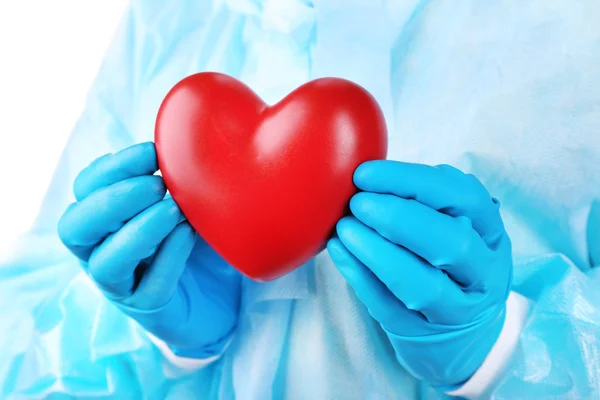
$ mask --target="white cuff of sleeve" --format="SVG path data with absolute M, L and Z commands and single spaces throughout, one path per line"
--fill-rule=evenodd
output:
M 173 366 L 181 370 L 188 372 L 192 372 L 200 369 L 206 366 L 220 358 L 220 355 L 213 356 L 208 358 L 201 359 L 182 357 L 175 354 L 173 352 L 166 343 L 148 332 L 146 332 L 149 338 L 157 347 L 161 352 L 167 361 Z
M 529 312 L 530 304 L 529 300 L 523 296 L 515 292 L 511 292 L 507 301 L 506 315 L 504 324 L 501 332 L 496 342 L 480 367 L 470 379 L 461 387 L 447 394 L 453 396 L 458 396 L 470 399 L 478 398 L 484 394 L 495 381 L 505 368 L 519 342 L 520 334 L 523 328 Z

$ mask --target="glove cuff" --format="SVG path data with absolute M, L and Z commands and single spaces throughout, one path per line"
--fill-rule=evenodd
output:
M 190 373 L 205 367 L 206 366 L 219 359 L 229 343 L 229 341 L 227 341 L 221 353 L 207 357 L 200 355 L 202 353 L 196 353 L 193 355 L 183 354 L 179 354 L 174 350 L 170 348 L 168 344 L 150 333 L 147 330 L 146 333 L 149 338 L 159 350 L 170 365 L 186 373 Z
M 515 292 L 511 292 L 508 298 L 506 306 L 506 314 L 503 326 L 499 336 L 494 345 L 479 368 L 470 379 L 457 389 L 445 392 L 446 394 L 470 399 L 478 398 L 484 395 L 493 385 L 508 363 L 517 345 L 529 311 L 530 305 L 529 300 Z
M 177 291 L 173 298 L 162 306 L 151 310 L 142 310 L 119 303 L 113 302 L 121 311 L 130 317 L 143 327 L 151 339 L 155 344 L 164 343 L 169 350 L 166 355 L 176 357 L 205 360 L 206 359 L 219 358 L 225 350 L 231 339 L 235 330 L 235 326 L 226 334 L 213 342 L 201 343 L 197 341 L 195 346 L 185 346 L 190 338 L 182 337 L 179 331 L 182 327 L 175 323 L 168 323 L 172 316 L 180 312 L 184 301 Z M 159 347 L 164 354 L 162 347 Z

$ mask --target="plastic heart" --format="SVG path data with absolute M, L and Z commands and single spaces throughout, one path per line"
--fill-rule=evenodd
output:
M 311 81 L 299 87 L 275 105 L 268 106 L 247 86 L 232 77 L 217 73 L 199 73 L 185 78 L 172 88 L 165 98 L 158 112 L 155 135 L 159 166 L 168 189 L 190 223 L 210 246 L 235 268 L 253 280 L 268 281 L 284 275 L 303 264 L 323 249 L 337 222 L 346 212 L 349 199 L 356 191 L 352 178 L 355 168 L 364 161 L 385 158 L 387 153 L 387 132 L 384 117 L 375 99 L 363 88 L 349 81 L 336 78 L 324 78 Z

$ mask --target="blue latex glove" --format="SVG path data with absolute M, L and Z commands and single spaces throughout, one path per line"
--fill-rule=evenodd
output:
M 398 362 L 416 377 L 444 390 L 456 388 L 470 378 L 480 366 L 497 339 L 503 326 L 506 301 L 510 291 L 512 275 L 511 245 L 499 213 L 499 204 L 475 178 L 449 166 L 430 166 L 389 161 L 373 161 L 361 165 L 355 172 L 354 181 L 361 191 L 351 199 L 350 208 L 353 215 L 340 220 L 337 226 L 337 237 L 330 240 L 328 249 L 335 264 L 374 318 L 382 325 L 395 350 Z
M 153 174 L 158 170 L 154 143 L 144 143 L 98 159 L 80 173 L 75 181 L 74 190 L 77 202 L 69 206 L 58 224 L 59 235 L 64 244 L 82 261 L 82 265 L 106 297 L 155 336 L 167 343 L 177 355 L 202 358 L 220 354 L 236 325 L 240 298 L 241 275 L 225 263 L 195 232 L 187 222 L 172 198 L 165 197 L 166 189 L 162 178 Z

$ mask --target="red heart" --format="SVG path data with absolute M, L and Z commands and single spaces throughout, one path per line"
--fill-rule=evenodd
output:
M 158 112 L 155 135 L 159 166 L 167 187 L 192 226 L 216 252 L 240 272 L 257 281 L 268 281 L 284 275 L 303 264 L 323 249 L 337 222 L 346 212 L 349 199 L 356 191 L 352 178 L 355 168 L 364 161 L 385 158 L 387 153 L 387 132 L 384 117 L 374 98 L 363 88 L 349 81 L 335 78 L 322 78 L 303 84 L 274 106 L 267 106 L 252 90 L 234 78 L 219 73 L 199 73 L 183 79 L 168 93 Z

